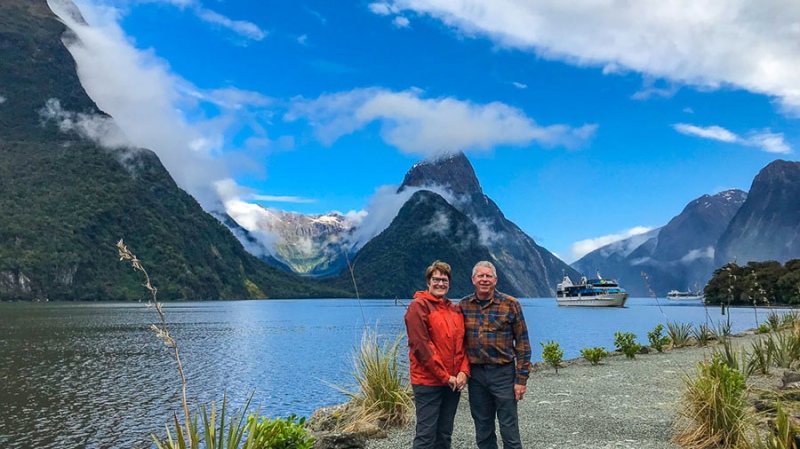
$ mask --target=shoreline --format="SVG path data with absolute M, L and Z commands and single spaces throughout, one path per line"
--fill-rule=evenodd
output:
M 565 361 L 557 375 L 553 367 L 539 368 L 530 375 L 524 400 L 519 403 L 520 431 L 523 447 L 534 449 L 569 447 L 573 448 L 680 449 L 670 441 L 680 406 L 686 375 L 695 375 L 697 363 L 709 358 L 718 343 L 714 342 L 704 347 L 697 346 L 668 350 L 662 353 L 637 354 L 635 359 L 631 360 L 614 351 L 601 365 L 594 366 L 581 357 Z M 462 395 L 455 421 L 451 449 L 475 448 L 474 430 L 466 392 Z M 392 429 L 387 439 L 369 440 L 367 449 L 397 449 L 410 447 L 414 433 L 413 425 L 403 429 Z M 737 349 L 764 335 L 749 331 L 734 335 L 731 339 Z

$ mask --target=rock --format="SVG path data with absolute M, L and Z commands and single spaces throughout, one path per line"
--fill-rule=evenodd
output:
M 650 348 L 647 346 L 643 346 L 639 349 L 638 354 L 645 355 L 650 353 Z
M 788 370 L 784 371 L 782 379 L 782 389 L 795 389 L 800 388 L 800 373 L 793 371 Z
M 305 427 L 312 432 L 327 432 L 336 430 L 341 418 L 348 407 L 348 403 L 319 408 L 312 414 L 306 422 Z
M 364 449 L 366 446 L 367 440 L 364 436 L 350 432 L 320 432 L 313 435 L 315 439 L 313 449 Z
M 387 438 L 388 435 L 386 431 L 376 424 L 364 421 L 358 421 L 352 425 L 352 431 L 367 438 L 374 439 L 381 438 Z

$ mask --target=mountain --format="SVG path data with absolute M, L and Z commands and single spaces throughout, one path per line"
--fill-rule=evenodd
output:
M 777 160 L 769 164 L 759 172 L 753 181 L 747 199 L 720 238 L 716 258 L 717 266 L 721 266 L 736 259 L 739 264 L 744 264 L 750 261 L 764 261 L 773 260 L 783 263 L 791 259 L 800 258 L 800 162 Z
M 263 213 L 258 225 L 259 230 L 279 237 L 273 245 L 273 258 L 292 272 L 307 276 L 326 277 L 338 274 L 347 266 L 343 239 L 353 227 L 353 223 L 340 213 L 331 213 L 311 216 L 297 213 L 286 212 L 271 208 L 263 208 Z
M 410 169 L 398 190 L 402 191 L 409 188 L 442 188 L 453 195 L 452 205 L 473 222 L 479 230 L 481 243 L 488 251 L 498 270 L 504 273 L 503 288 L 524 297 L 546 297 L 555 295 L 555 287 L 565 274 L 577 277 L 577 272 L 544 248 L 539 246 L 517 226 L 506 218 L 496 204 L 484 194 L 471 164 L 463 153 L 459 152 L 437 160 L 419 162 Z
M 422 190 L 414 193 L 387 228 L 361 248 L 352 260 L 353 273 L 361 298 L 410 298 L 416 290 L 425 290 L 425 269 L 436 260 L 442 260 L 451 265 L 453 276 L 448 297 L 457 298 L 474 291 L 470 278 L 473 265 L 480 260 L 491 260 L 491 254 L 481 241 L 480 232 L 472 220 L 452 206 L 438 194 Z M 514 285 L 507 282 L 508 276 L 498 268 L 498 289 L 513 296 L 522 294 Z M 338 288 L 354 288 L 349 268 L 331 281 Z
M 633 296 L 650 296 L 648 288 L 641 275 L 642 271 L 647 274 L 650 286 L 657 295 L 663 297 L 669 290 L 694 288 L 696 283 L 701 288 L 708 281 L 717 265 L 714 260 L 718 241 L 735 215 L 747 198 L 747 193 L 735 188 L 712 195 L 705 195 L 692 201 L 665 226 L 595 250 L 572 264 L 579 271 L 592 274 L 599 269 L 604 276 L 617 278 Z
M 248 253 L 226 227 L 203 210 L 197 202 L 177 186 L 154 153 L 143 149 L 105 149 L 69 130 L 65 117 L 91 117 L 109 119 L 84 92 L 77 75 L 76 64 L 62 42 L 62 38 L 77 39 L 49 9 L 45 0 L 2 0 L 0 8 L 0 211 L 0 299 L 71 300 L 125 300 L 146 298 L 140 275 L 118 259 L 115 244 L 121 237 L 140 258 L 159 289 L 159 299 L 227 299 L 242 298 L 342 296 L 346 294 L 270 266 Z M 59 109 L 63 115 L 45 113 Z

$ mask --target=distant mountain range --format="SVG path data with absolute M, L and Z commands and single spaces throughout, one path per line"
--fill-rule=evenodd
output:
M 330 214 L 309 216 L 265 208 L 256 229 L 245 230 L 231 216 L 207 214 L 192 197 L 178 187 L 153 152 L 145 149 L 104 149 L 63 126 L 64 118 L 53 111 L 108 118 L 87 95 L 77 78 L 75 63 L 61 39 L 76 39 L 49 9 L 45 0 L 2 0 L 0 8 L 0 200 L 0 300 L 128 300 L 145 298 L 139 275 L 118 260 L 114 244 L 123 237 L 149 268 L 161 300 L 305 297 L 353 297 L 357 291 L 364 298 L 409 298 L 415 290 L 424 289 L 424 269 L 437 258 L 450 263 L 455 271 L 450 296 L 457 297 L 471 292 L 470 269 L 477 260 L 492 260 L 498 268 L 500 290 L 521 297 L 548 297 L 565 274 L 577 278 L 583 273 L 616 278 L 637 297 L 649 295 L 640 273 L 645 271 L 656 294 L 705 284 L 714 269 L 732 260 L 787 260 L 800 256 L 800 162 L 774 161 L 754 179 L 749 195 L 736 189 L 697 199 L 663 227 L 596 250 L 569 266 L 538 244 L 504 216 L 499 208 L 483 191 L 468 158 L 462 153 L 413 165 L 395 193 L 399 200 L 396 217 L 380 226 L 366 227 L 364 217 Z M 274 237 L 270 242 L 254 237 L 255 232 Z
M 640 274 L 646 272 L 651 287 L 657 296 L 664 297 L 670 289 L 684 290 L 704 287 L 715 269 L 733 261 L 743 265 L 750 261 L 764 261 L 773 260 L 783 263 L 789 260 L 800 258 L 800 163 L 777 160 L 764 167 L 754 179 L 749 193 L 731 189 L 713 196 L 706 195 L 689 203 L 683 211 L 663 227 L 595 250 L 571 265 L 579 271 L 588 272 L 598 269 L 619 279 L 634 296 L 649 296 L 650 292 Z

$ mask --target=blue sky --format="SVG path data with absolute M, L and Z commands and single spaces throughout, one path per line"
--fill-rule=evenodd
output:
M 773 159 L 796 159 L 800 100 L 800 3 L 785 1 L 737 1 L 710 0 L 569 2 L 562 0 L 391 0 L 387 1 L 271 0 L 77 0 L 89 28 L 72 19 L 63 0 L 48 2 L 81 39 L 69 44 L 88 94 L 115 119 L 115 126 L 69 111 L 54 111 L 87 134 L 111 146 L 129 143 L 156 151 L 177 182 L 210 210 L 222 205 L 246 226 L 254 204 L 308 214 L 338 211 L 356 216 L 387 214 L 382 197 L 418 159 L 462 149 L 472 162 L 484 190 L 507 216 L 540 244 L 569 262 L 602 243 L 665 224 L 694 198 L 733 187 L 748 190 L 753 177 Z

